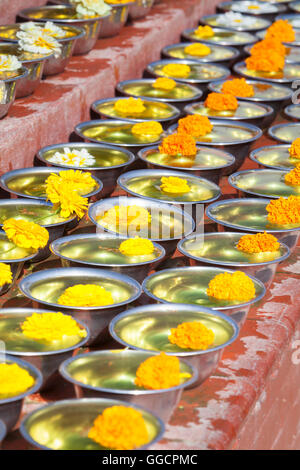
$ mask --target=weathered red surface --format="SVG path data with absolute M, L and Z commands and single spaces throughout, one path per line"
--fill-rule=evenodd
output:
M 16 14 L 22 9 L 36 6 L 40 6 L 46 4 L 46 0 L 0 0 L 0 25 L 10 24 L 15 22 Z

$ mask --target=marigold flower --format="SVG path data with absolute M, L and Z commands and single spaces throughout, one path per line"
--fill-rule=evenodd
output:
M 12 283 L 12 279 L 13 279 L 12 273 L 10 265 L 8 265 L 4 263 L 0 263 L 0 287 L 4 286 L 3 285 Z
M 236 98 L 232 94 L 224 93 L 217 93 L 213 92 L 208 95 L 205 101 L 205 106 L 215 111 L 234 110 L 238 109 L 238 102 Z
M 255 286 L 251 278 L 248 277 L 245 273 L 240 271 L 235 271 L 237 272 L 231 273 L 226 272 L 216 275 L 210 282 L 207 291 L 207 295 L 221 300 L 234 301 L 241 301 L 246 302 L 250 300 L 255 297 Z
M 292 143 L 290 148 L 289 149 L 289 153 L 291 158 L 296 158 L 300 159 L 300 138 L 296 138 Z
M 275 21 L 267 30 L 265 38 L 274 38 L 274 37 L 278 40 L 284 42 L 293 42 L 295 39 L 295 32 L 291 24 L 286 20 L 281 19 L 276 21 Z
M 117 405 L 105 409 L 102 414 L 95 419 L 93 426 L 88 433 L 88 437 L 102 446 L 108 449 L 121 450 L 132 450 L 140 447 L 149 442 L 149 437 L 145 421 L 141 412 L 133 408 L 121 405 Z
M 4 221 L 3 225 L 3 229 L 9 239 L 19 247 L 28 249 L 31 248 L 37 250 L 46 246 L 48 242 L 49 238 L 49 234 L 47 229 L 35 223 L 20 219 L 15 219 L 11 218 Z
M 278 72 L 283 70 L 285 61 L 283 56 L 276 51 L 272 49 L 268 51 L 263 51 L 254 54 L 249 57 L 245 60 L 246 64 L 248 70 L 254 70 L 264 72 Z
M 130 131 L 134 134 L 141 135 L 154 135 L 159 136 L 163 131 L 163 129 L 160 123 L 155 121 L 146 121 L 148 122 L 143 122 L 135 124 Z
M 192 136 L 191 136 L 182 132 L 180 133 L 175 133 L 168 136 L 163 139 L 162 143 L 159 147 L 159 151 L 164 154 L 173 155 L 192 156 L 196 155 L 197 151 L 196 143 Z
M 115 101 L 114 106 L 115 111 L 120 114 L 125 115 L 133 115 L 140 114 L 145 111 L 145 107 L 142 100 L 143 99 L 130 97 L 131 98 L 121 99 Z
M 108 227 L 133 227 L 138 230 L 143 227 L 147 227 L 151 221 L 151 215 L 148 210 L 141 206 L 136 206 L 115 206 L 109 209 L 104 214 L 100 219 L 102 224 Z
M 159 77 L 153 82 L 152 87 L 158 89 L 170 91 L 176 87 L 176 81 L 172 79 L 165 77 Z
M 0 399 L 9 398 L 23 393 L 34 385 L 35 381 L 33 377 L 29 373 L 29 372 L 15 363 L 10 364 L 4 363 L 0 363 Z
M 139 256 L 148 255 L 152 254 L 154 250 L 154 246 L 151 240 L 150 240 L 143 238 L 136 237 L 126 240 L 125 240 L 121 243 L 119 247 L 119 251 L 123 254 L 127 256 Z
M 96 184 L 90 172 L 78 170 L 62 170 L 57 174 L 52 172 L 46 180 L 46 190 L 47 196 L 60 191 L 60 188 L 67 184 L 72 185 L 73 190 L 81 194 L 86 194 L 90 192 L 95 188 Z
M 239 78 L 241 79 L 236 78 L 236 79 L 229 80 L 223 83 L 221 91 L 226 94 L 231 94 L 237 97 L 250 97 L 254 96 L 254 88 L 252 85 L 248 84 L 245 78 Z
M 51 185 L 48 185 L 46 189 L 47 197 L 54 205 L 54 209 L 60 210 L 60 216 L 64 218 L 69 218 L 75 214 L 78 218 L 82 218 L 88 206 L 88 199 L 82 197 L 74 187 L 74 184 L 70 181 L 66 181 L 62 184 L 61 180 L 56 180 L 52 180 Z
M 87 333 L 85 329 L 79 327 L 75 319 L 68 315 L 66 315 L 60 312 L 52 312 L 38 313 L 34 312 L 30 317 L 29 315 L 21 325 L 22 332 L 27 337 L 41 341 L 51 342 L 52 341 L 62 340 L 66 336 L 78 336 L 82 338 L 86 337 Z
M 58 302 L 61 305 L 76 307 L 93 307 L 109 305 L 115 304 L 111 293 L 101 286 L 94 284 L 78 284 L 67 288 L 59 297 Z
M 237 245 L 237 249 L 244 252 L 249 253 L 275 252 L 280 249 L 280 244 L 275 236 L 274 236 L 265 232 L 263 233 L 251 234 L 242 236 L 239 240 Z
M 185 47 L 184 50 L 185 53 L 190 55 L 197 56 L 205 56 L 210 54 L 211 53 L 211 49 L 207 45 L 199 43 L 194 43 L 190 45 Z
M 198 38 L 202 38 L 202 39 L 206 38 L 210 38 L 214 36 L 215 34 L 213 30 L 209 25 L 204 25 L 206 26 L 199 26 L 194 32 L 194 33 Z
M 175 356 L 171 356 L 161 352 L 161 354 L 150 357 L 140 364 L 136 372 L 135 384 L 146 389 L 156 390 L 169 388 L 177 386 L 181 383 L 181 378 L 186 377 L 190 377 L 190 374 L 184 374 L 180 373 L 180 360 Z
M 167 193 L 176 194 L 184 194 L 190 191 L 191 189 L 186 180 L 178 177 L 174 177 L 170 176 L 172 177 L 162 177 L 161 180 L 161 184 L 160 188 L 163 192 Z
M 185 349 L 202 350 L 206 350 L 214 341 L 214 334 L 213 330 L 208 328 L 202 323 L 197 321 L 191 322 L 184 322 L 180 324 L 175 328 L 171 328 L 171 333 L 168 338 L 171 343 L 176 345 L 181 348 Z
M 284 225 L 292 224 L 296 224 L 300 223 L 300 197 L 294 196 L 290 196 L 286 198 L 281 197 L 275 200 L 271 200 L 269 204 L 265 207 L 268 213 L 268 221 L 273 224 Z
M 288 173 L 285 176 L 285 183 L 295 186 L 299 186 L 300 184 L 300 165 L 299 165 L 294 169 L 293 169 Z
M 191 72 L 191 68 L 187 65 L 185 64 L 172 63 L 165 65 L 162 69 L 162 73 L 166 75 L 172 76 L 178 78 L 187 78 Z
M 196 115 L 189 115 L 183 118 L 178 120 L 178 133 L 183 133 L 188 134 L 195 138 L 204 136 L 212 131 L 214 125 L 210 121 L 208 117 L 194 114 Z
M 252 46 L 252 47 L 250 51 L 251 55 L 252 55 L 258 54 L 262 52 L 267 52 L 268 54 L 268 51 L 273 50 L 284 57 L 286 54 L 286 48 L 282 43 L 281 41 L 276 38 L 269 38 L 258 42 Z

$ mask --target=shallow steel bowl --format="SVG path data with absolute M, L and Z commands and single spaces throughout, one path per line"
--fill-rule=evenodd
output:
M 154 0 L 136 0 L 131 4 L 129 6 L 129 18 L 132 20 L 143 18 L 149 13 L 154 3 Z
M 115 400 L 100 398 L 91 398 L 89 399 L 72 399 L 59 401 L 49 404 L 30 413 L 23 420 L 20 427 L 20 432 L 27 442 L 34 448 L 48 450 L 110 450 L 101 446 L 92 440 L 88 438 L 88 433 L 95 420 L 106 408 L 114 406 L 129 406 L 124 402 Z M 164 425 L 161 419 L 140 407 L 130 405 L 130 407 L 136 409 L 141 412 L 145 421 L 149 436 L 149 442 L 138 449 L 145 449 L 154 444 L 161 439 L 164 432 Z
M 0 399 L 0 421 L 3 421 L 6 427 L 7 432 L 10 432 L 16 424 L 20 417 L 22 409 L 23 403 L 24 398 L 29 395 L 36 393 L 40 388 L 42 384 L 42 376 L 38 369 L 34 366 L 29 363 L 18 358 L 7 355 L 0 355 L 0 362 L 10 364 L 14 363 L 26 370 L 35 380 L 33 386 L 21 394 L 8 398 Z
M 289 247 L 291 253 L 297 244 L 298 239 L 300 232 L 300 224 L 288 225 L 277 225 L 269 223 L 267 219 L 267 214 L 266 207 L 269 203 L 271 199 L 261 198 L 243 198 L 241 199 L 231 199 L 212 203 L 206 210 L 206 215 L 214 222 L 218 224 L 219 231 L 232 231 L 232 230 L 250 233 L 265 232 L 272 234 Z
M 213 233 L 206 233 L 202 235 L 192 235 L 180 241 L 178 245 L 178 249 L 183 255 L 188 257 L 192 266 L 203 266 L 212 265 L 221 268 L 228 267 L 231 269 L 236 269 L 256 278 L 262 282 L 267 289 L 270 285 L 274 277 L 278 264 L 287 259 L 290 254 L 290 250 L 285 244 L 281 243 L 279 250 L 275 252 L 255 253 L 251 254 L 245 253 L 237 249 L 236 246 L 241 237 L 247 233 L 221 232 L 215 232 Z
M 217 19 L 224 14 L 212 14 L 210 15 L 206 15 L 202 16 L 200 20 L 200 24 L 204 25 L 208 25 L 212 27 L 216 27 L 225 28 L 233 30 L 240 31 L 255 32 L 263 30 L 267 28 L 272 24 L 267 20 L 259 16 L 255 18 L 249 15 L 242 15 L 253 20 L 253 24 L 243 25 L 238 22 L 236 26 L 231 25 L 218 23 Z
M 4 308 L 0 310 L 0 340 L 4 342 L 6 351 L 11 357 L 15 357 L 26 361 L 36 367 L 42 375 L 43 381 L 41 387 L 42 391 L 55 385 L 58 369 L 60 364 L 71 356 L 75 349 L 82 347 L 89 339 L 89 332 L 87 327 L 77 320 L 78 324 L 87 331 L 87 336 L 84 338 L 65 337 L 62 341 L 55 341 L 54 344 L 41 342 L 27 337 L 23 334 L 20 325 L 25 321 L 26 317 L 30 316 L 34 313 L 38 313 L 43 314 L 45 310 L 26 308 Z
M 139 283 L 128 276 L 102 269 L 87 268 L 81 267 L 69 267 L 44 270 L 29 275 L 22 279 L 19 285 L 21 292 L 33 302 L 34 307 L 44 308 L 52 310 L 57 310 L 72 315 L 75 319 L 80 321 L 87 326 L 90 332 L 90 339 L 88 344 L 94 344 L 106 340 L 107 336 L 106 328 L 113 317 L 125 309 L 141 295 L 141 287 Z M 114 304 L 106 306 L 88 307 L 81 307 L 67 306 L 59 304 L 58 300 L 61 294 L 69 287 L 78 284 L 95 284 L 100 285 L 112 293 L 114 300 Z
M 237 62 L 233 67 L 233 71 L 238 75 L 248 79 L 262 80 L 271 83 L 281 84 L 291 86 L 293 82 L 300 79 L 300 63 L 286 63 L 284 67 L 283 71 L 277 72 L 263 72 L 251 70 L 248 70 L 245 62 Z
M 3 73 L 1 74 L 0 87 L 0 119 L 6 116 L 14 102 L 16 97 L 17 85 L 18 81 L 21 81 L 25 80 L 29 73 L 28 68 L 23 67 L 18 70 L 17 74 L 7 73 L 5 79 Z
M 196 381 L 198 377 L 197 371 L 193 366 L 180 359 L 180 372 L 190 374 L 190 378 L 186 378 L 182 379 L 180 385 L 165 389 L 150 390 L 135 385 L 136 372 L 139 365 L 147 359 L 155 355 L 151 352 L 138 351 L 128 350 L 107 350 L 92 352 L 68 359 L 61 365 L 59 370 L 63 378 L 74 385 L 77 398 L 91 398 L 95 397 L 120 400 L 128 403 L 143 407 L 159 416 L 166 423 L 167 423 L 178 404 L 184 388 L 192 386 Z
M 279 142 L 284 143 L 291 143 L 297 138 L 298 138 L 300 130 L 300 122 L 296 123 L 297 122 L 293 123 L 283 123 L 277 124 L 271 127 L 268 131 L 269 136 L 273 139 Z
M 239 13 L 244 14 L 251 15 L 265 19 L 269 21 L 274 21 L 275 17 L 280 13 L 286 12 L 286 7 L 275 1 L 276 2 L 262 2 L 263 5 L 267 5 L 267 9 L 263 10 L 251 9 L 246 8 L 240 9 L 238 7 L 239 5 L 243 6 L 243 1 L 225 1 L 218 4 L 216 10 L 219 13 L 231 11 L 235 13 Z
M 0 420 L 0 448 L 1 450 L 1 445 L 3 440 L 5 439 L 7 431 L 6 426 L 4 422 L 5 421 Z
M 296 122 L 300 120 L 300 105 L 298 104 L 291 104 L 284 109 L 284 114 L 291 120 Z M 299 54 L 300 52 L 300 47 L 299 49 Z
M 290 170 L 295 168 L 299 163 L 299 159 L 290 157 L 289 150 L 291 144 L 284 144 L 280 145 L 273 145 L 261 147 L 254 150 L 250 153 L 249 158 L 256 163 L 262 168 L 264 167 L 272 169 L 283 170 Z
M 122 254 L 119 250 L 120 243 L 128 238 L 105 233 L 98 233 L 96 234 L 85 234 L 73 235 L 55 240 L 50 247 L 52 253 L 59 257 L 63 267 L 84 267 L 103 268 L 124 274 L 130 276 L 141 283 L 145 278 L 165 257 L 165 249 L 154 241 L 154 251 L 152 255 L 134 256 L 127 256 Z
M 223 313 L 207 308 L 200 306 L 195 306 L 184 304 L 153 304 L 130 309 L 117 316 L 110 324 L 110 333 L 115 340 L 125 346 L 138 351 L 149 351 L 154 352 L 163 351 L 169 355 L 173 355 L 185 360 L 194 367 L 198 372 L 198 380 L 192 385 L 195 386 L 202 384 L 217 368 L 225 347 L 232 343 L 238 337 L 239 327 L 233 319 Z M 168 337 L 171 332 L 171 328 L 176 328 L 180 323 L 194 321 L 199 321 L 209 328 L 213 330 L 215 336 L 213 344 L 206 350 L 199 350 L 183 349 L 169 342 Z
M 263 283 L 254 277 L 250 276 L 255 286 L 255 297 L 247 302 L 220 300 L 207 296 L 206 292 L 209 283 L 216 275 L 226 272 L 233 273 L 234 271 L 223 267 L 219 268 L 210 266 L 195 266 L 191 267 L 187 267 L 166 269 L 150 275 L 143 282 L 142 287 L 145 293 L 152 301 L 166 303 L 182 303 L 192 305 L 196 305 L 200 308 L 207 307 L 213 310 L 221 311 L 236 321 L 239 326 L 243 325 L 250 307 L 255 303 L 264 297 L 266 290 Z
M 88 214 L 90 220 L 96 226 L 98 230 L 106 231 L 114 235 L 119 234 L 126 236 L 133 236 L 137 235 L 157 242 L 165 248 L 167 258 L 175 252 L 178 240 L 194 231 L 195 225 L 193 218 L 191 217 L 192 209 L 187 206 L 184 211 L 180 208 L 174 205 L 144 199 L 135 197 L 130 197 L 120 196 L 96 202 L 90 206 Z M 136 231 L 135 227 L 128 229 L 118 229 L 112 225 L 111 228 L 105 226 L 101 223 L 101 219 L 107 210 L 117 205 L 120 206 L 140 206 L 147 209 L 151 216 L 151 221 L 148 226 Z

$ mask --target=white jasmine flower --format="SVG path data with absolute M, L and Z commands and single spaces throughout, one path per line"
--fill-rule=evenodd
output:
M 44 26 L 43 31 L 45 33 L 52 37 L 57 38 L 63 38 L 66 36 L 66 32 L 61 28 L 54 23 L 49 21 L 47 21 Z
M 6 72 L 13 71 L 17 70 L 22 67 L 22 63 L 19 61 L 17 57 L 13 55 L 1 54 L 0 55 L 0 72 Z
M 255 17 L 229 11 L 223 14 L 217 15 L 216 20 L 216 22 L 218 25 L 234 27 L 238 28 L 239 27 L 252 27 L 255 23 L 257 21 Z
M 276 12 L 277 10 L 275 6 L 271 4 L 265 3 L 267 2 L 262 3 L 262 2 L 243 0 L 245 1 L 238 1 L 233 3 L 231 7 L 231 11 L 245 12 L 245 13 L 249 12 L 258 13 L 267 13 Z
M 76 5 L 76 11 L 78 15 L 87 17 L 100 16 L 104 16 L 108 14 L 111 10 L 112 8 L 102 0 L 72 0 L 72 3 Z
M 54 38 L 43 32 L 43 30 L 30 31 L 17 31 L 18 44 L 20 48 L 25 51 L 34 53 L 45 54 L 53 53 L 56 58 L 60 57 L 62 45 Z
M 79 167 L 87 167 L 91 166 L 95 163 L 95 159 L 86 149 L 78 150 L 74 149 L 72 150 L 69 148 L 64 148 L 64 153 L 60 152 L 55 152 L 48 160 L 50 162 L 68 166 Z

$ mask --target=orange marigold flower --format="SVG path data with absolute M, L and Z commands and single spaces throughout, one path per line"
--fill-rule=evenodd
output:
M 242 236 L 239 240 L 237 247 L 238 250 L 248 253 L 252 253 L 273 252 L 278 251 L 280 247 L 280 243 L 278 242 L 276 237 L 271 234 L 265 232 L 263 233 L 251 234 Z
M 175 88 L 176 86 L 176 81 L 172 79 L 165 77 L 160 77 L 156 79 L 152 85 L 153 88 L 165 90 L 169 91 Z
M 178 78 L 187 78 L 189 75 L 191 71 L 190 67 L 185 64 L 171 63 L 166 65 L 162 68 L 162 72 L 166 75 L 172 76 Z
M 294 169 L 293 169 L 288 173 L 285 176 L 285 183 L 295 186 L 299 186 L 300 184 L 300 165 L 299 165 Z
M 248 84 L 245 78 L 235 78 L 237 79 L 229 80 L 223 83 L 222 88 L 222 92 L 227 94 L 231 94 L 237 97 L 250 97 L 254 96 L 254 89 L 252 85 Z
M 265 72 L 277 72 L 283 70 L 285 61 L 283 56 L 279 54 L 274 50 L 266 50 L 252 55 L 245 60 L 246 64 L 248 70 L 253 70 Z
M 296 158 L 300 159 L 300 138 L 296 138 L 292 143 L 290 149 L 289 147 L 289 151 L 290 157 L 295 158 Z
M 180 360 L 175 356 L 171 356 L 161 352 L 160 354 L 149 358 L 140 364 L 136 372 L 135 384 L 140 387 L 153 390 L 164 389 L 174 387 L 180 384 L 182 376 L 188 376 L 185 374 L 180 374 Z
M 266 38 L 271 38 L 275 37 L 276 39 L 281 41 L 284 42 L 293 42 L 295 39 L 295 32 L 293 28 L 290 23 L 286 20 L 281 19 L 276 21 L 267 29 L 266 36 Z
M 263 52 L 268 52 L 271 50 L 273 50 L 284 57 L 286 54 L 286 48 L 282 43 L 281 41 L 276 38 L 269 38 L 258 42 L 252 47 L 250 51 L 251 55 L 252 55 Z
M 197 151 L 196 143 L 192 136 L 181 132 L 182 133 L 175 133 L 168 136 L 163 139 L 162 143 L 159 147 L 159 151 L 164 154 L 173 155 L 191 156 L 196 155 Z
M 185 133 L 190 135 L 194 137 L 204 136 L 212 131 L 213 127 L 208 117 L 199 115 L 189 115 L 183 118 L 178 121 L 178 133 Z
M 205 101 L 205 106 L 215 111 L 234 110 L 238 109 L 238 102 L 236 98 L 232 94 L 226 93 L 217 93 L 213 92 L 208 95 Z
M 255 297 L 255 286 L 251 278 L 248 277 L 245 273 L 240 271 L 235 271 L 237 272 L 231 273 L 226 272 L 216 275 L 210 282 L 207 291 L 207 295 L 221 300 L 234 301 L 234 300 L 246 302 L 250 300 Z
M 135 124 L 130 131 L 134 134 L 141 135 L 154 135 L 159 136 L 163 131 L 163 129 L 160 123 L 155 121 L 146 121 L 148 122 L 143 122 Z
M 266 209 L 268 213 L 268 221 L 274 224 L 284 225 L 300 223 L 300 197 L 294 196 L 290 196 L 286 198 L 281 197 L 275 200 L 271 200 Z
M 205 56 L 211 53 L 211 49 L 207 45 L 199 43 L 194 43 L 184 48 L 184 52 L 189 55 L 198 56 Z
M 203 324 L 200 322 L 195 321 L 191 322 L 185 322 L 179 325 L 175 328 L 171 328 L 171 333 L 168 337 L 169 341 L 173 344 L 175 344 L 181 348 L 185 349 L 202 350 L 206 350 L 214 341 L 214 332 Z
M 212 28 L 208 25 L 204 25 L 206 26 L 199 26 L 194 32 L 194 34 L 198 37 L 203 39 L 205 38 L 209 38 L 213 37 L 215 33 L 214 32 Z

